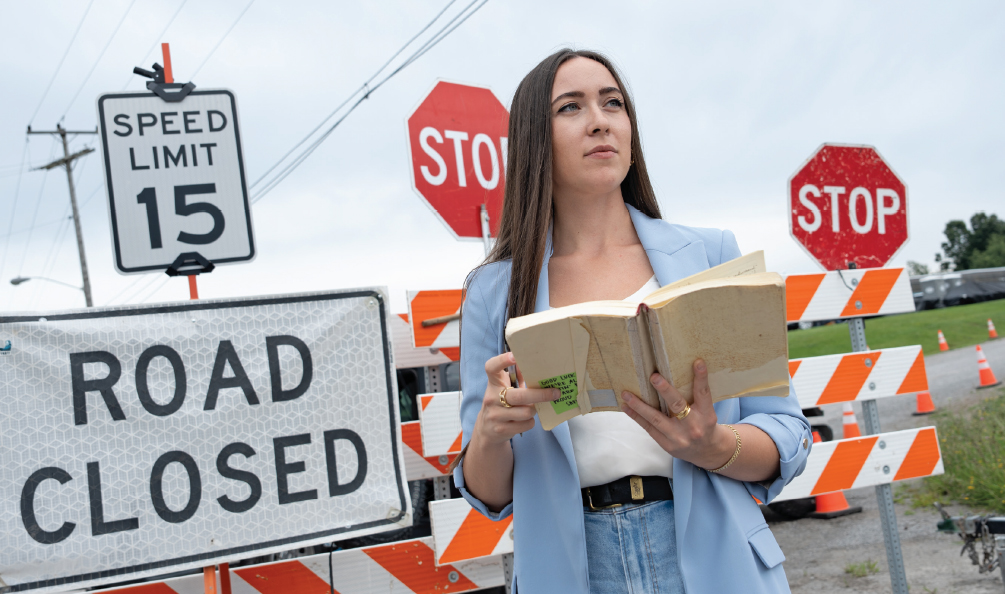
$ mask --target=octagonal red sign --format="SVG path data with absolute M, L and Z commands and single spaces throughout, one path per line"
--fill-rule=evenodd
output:
M 789 180 L 788 197 L 790 234 L 825 270 L 847 269 L 852 261 L 859 269 L 884 267 L 908 240 L 907 187 L 872 146 L 823 144 Z
M 509 113 L 489 88 L 439 81 L 406 121 L 413 187 L 457 238 L 482 238 L 480 208 L 484 204 L 488 210 L 491 235 L 496 236 L 503 198 Z

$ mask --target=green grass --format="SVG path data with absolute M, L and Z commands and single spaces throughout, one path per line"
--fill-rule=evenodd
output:
M 937 330 L 942 330 L 951 349 L 969 346 L 988 341 L 987 320 L 992 319 L 1001 328 L 998 333 L 1005 338 L 1005 299 L 993 301 L 884 317 L 866 320 L 866 336 L 870 348 L 877 349 L 921 344 L 927 356 L 938 352 Z M 793 330 L 788 333 L 789 355 L 791 359 L 850 352 L 851 348 L 847 324 L 834 324 L 827 326 L 820 326 L 804 330 Z
M 844 572 L 853 576 L 861 578 L 870 575 L 879 573 L 879 568 L 877 563 L 870 559 L 863 562 L 846 565 Z
M 999 388 L 988 393 L 986 399 L 963 411 L 944 409 L 929 418 L 937 427 L 945 474 L 926 478 L 919 484 L 913 484 L 899 491 L 899 495 L 910 495 L 913 507 L 927 507 L 936 501 L 944 503 L 954 502 L 997 513 L 1005 513 L 1005 389 Z

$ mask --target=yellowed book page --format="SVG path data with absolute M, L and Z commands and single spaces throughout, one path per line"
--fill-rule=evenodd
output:
M 543 324 L 554 321 L 572 317 L 580 317 L 594 315 L 631 316 L 635 314 L 638 304 L 633 304 L 622 301 L 591 301 L 547 310 L 513 318 L 508 321 L 505 332 L 508 343 L 511 334 L 518 332 L 526 328 Z
M 759 250 L 724 263 L 666 285 L 648 295 L 643 301 L 647 303 L 657 303 L 664 300 L 664 296 L 669 294 L 678 289 L 706 281 L 720 279 L 726 279 L 766 272 L 763 250 Z
M 736 279 L 731 283 L 714 281 L 700 288 L 693 287 L 674 297 L 666 304 L 649 312 L 658 316 L 658 328 L 665 346 L 666 362 L 672 383 L 689 402 L 693 401 L 693 361 L 700 358 L 706 361 L 713 401 L 748 395 L 788 395 L 788 359 L 784 293 L 784 282 L 776 273 Z
M 717 287 L 730 286 L 738 287 L 780 283 L 784 286 L 784 281 L 778 273 L 769 272 L 751 274 L 739 277 L 709 279 L 689 285 L 684 285 L 665 291 L 666 287 L 644 298 L 642 303 L 651 309 L 657 309 L 676 298 L 682 295 Z
M 629 319 L 597 316 L 588 318 L 597 343 L 609 381 L 604 388 L 613 390 L 617 405 L 612 407 L 596 407 L 591 410 L 619 410 L 622 403 L 621 394 L 625 390 L 649 400 L 648 393 L 639 384 L 628 325 Z
M 582 413 L 582 404 L 587 401 L 583 398 L 586 387 L 586 374 L 590 337 L 590 333 L 577 318 L 564 318 L 512 332 L 507 331 L 509 345 L 517 360 L 517 364 L 528 387 L 553 387 L 561 390 L 562 396 L 558 401 L 535 404 L 542 427 L 549 430 L 561 423 Z
M 596 410 L 614 410 L 614 407 L 599 405 L 594 403 L 590 393 L 595 394 L 599 391 L 609 390 L 613 391 L 611 380 L 607 372 L 595 329 L 592 324 L 591 316 L 580 318 L 581 323 L 591 334 L 587 357 L 585 394 L 581 394 L 580 407 L 584 414 Z

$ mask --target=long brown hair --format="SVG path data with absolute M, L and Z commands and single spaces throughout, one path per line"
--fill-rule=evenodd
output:
M 512 260 L 512 271 L 507 303 L 507 319 L 534 312 L 540 271 L 546 246 L 546 236 L 553 217 L 553 163 L 551 98 L 556 72 L 563 63 L 577 57 L 595 60 L 609 69 L 623 95 L 625 107 L 631 123 L 631 154 L 633 163 L 621 185 L 623 200 L 651 218 L 662 218 L 644 160 L 633 102 L 617 69 L 607 57 L 594 51 L 562 49 L 546 58 L 525 76 L 515 92 L 510 111 L 508 138 L 508 153 L 503 206 L 496 242 L 485 263 Z

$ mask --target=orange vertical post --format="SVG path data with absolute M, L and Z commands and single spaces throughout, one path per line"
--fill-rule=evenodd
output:
M 161 43 L 164 66 L 165 82 L 168 83 L 173 83 L 173 73 L 170 52 L 168 43 Z
M 190 293 L 190 300 L 196 300 L 199 298 L 198 294 L 197 279 L 196 275 L 188 275 L 188 281 Z
M 204 594 L 217 594 L 215 568 L 215 566 L 204 567 Z

